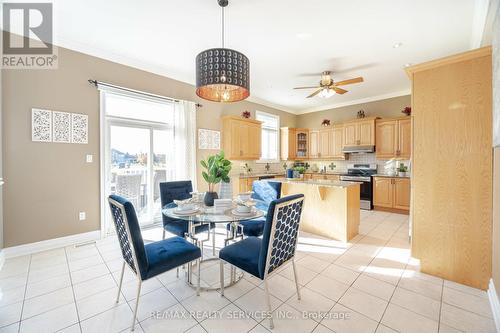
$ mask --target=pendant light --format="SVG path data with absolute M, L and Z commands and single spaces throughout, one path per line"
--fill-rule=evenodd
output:
M 196 58 L 196 94 L 201 98 L 212 101 L 219 102 L 236 102 L 246 99 L 250 94 L 250 86 L 249 59 L 242 53 L 231 49 L 225 48 L 224 41 L 224 9 L 228 4 L 230 0 L 217 0 L 222 12 L 222 47 L 205 50 L 198 54 Z

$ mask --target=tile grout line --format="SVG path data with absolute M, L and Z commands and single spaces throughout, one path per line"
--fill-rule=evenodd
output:
M 444 288 L 444 278 L 441 285 L 441 298 L 439 310 L 438 323 L 438 333 L 440 332 L 441 322 L 441 316 L 443 304 Z
M 71 271 L 69 272 L 70 282 L 71 288 L 77 316 L 78 324 L 80 331 L 81 333 L 82 331 L 80 317 L 77 304 L 76 297 L 73 285 L 73 280 L 72 276 Z M 67 251 L 65 246 L 64 248 L 65 256 L 68 267 L 69 270 L 69 261 Z
M 26 277 L 25 290 L 23 298 L 21 310 L 19 319 L 18 332 L 19 333 L 20 333 L 22 318 L 23 313 L 24 309 L 24 305 L 26 298 L 27 290 L 28 286 L 28 282 L 30 273 L 32 256 L 31 254 L 29 257 L 28 270 L 28 272 Z

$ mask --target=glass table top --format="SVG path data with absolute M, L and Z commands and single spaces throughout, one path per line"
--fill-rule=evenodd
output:
M 246 215 L 238 214 L 234 211 L 235 207 L 222 211 L 216 211 L 214 207 L 208 207 L 201 203 L 198 204 L 198 210 L 189 215 L 185 214 L 179 214 L 177 211 L 177 204 L 171 203 L 164 206 L 161 213 L 171 218 L 189 221 L 198 222 L 221 223 L 235 222 L 259 218 L 265 216 L 265 212 L 254 207 L 251 214 Z

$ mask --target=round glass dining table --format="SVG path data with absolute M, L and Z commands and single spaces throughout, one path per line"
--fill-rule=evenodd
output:
M 214 253 L 214 257 L 205 258 L 203 255 L 203 242 L 210 239 L 201 240 L 195 232 L 195 228 L 207 224 L 222 224 L 227 232 L 227 236 L 224 241 L 224 247 L 231 241 L 235 241 L 239 237 L 243 237 L 242 227 L 238 222 L 260 218 L 265 216 L 265 212 L 254 207 L 251 214 L 239 214 L 234 210 L 235 206 L 225 210 L 216 210 L 215 207 L 207 207 L 201 202 L 196 204 L 198 208 L 195 212 L 188 214 L 178 211 L 176 203 L 172 203 L 165 205 L 162 210 L 162 214 L 173 219 L 182 220 L 178 223 L 188 222 L 186 238 L 190 239 L 194 244 L 202 249 L 202 263 L 207 261 L 218 260 Z M 231 271 L 229 284 L 224 287 L 228 287 L 239 281 L 243 276 L 243 274 L 237 275 L 235 270 L 232 266 Z M 187 281 L 190 286 L 195 287 L 192 282 L 193 264 L 187 264 Z M 202 287 L 202 289 L 209 290 L 220 289 L 220 284 L 216 286 Z M 230 226 L 229 231 L 225 228 L 228 223 Z M 215 245 L 215 237 L 213 240 Z

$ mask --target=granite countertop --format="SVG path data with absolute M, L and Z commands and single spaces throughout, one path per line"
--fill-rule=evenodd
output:
M 319 172 L 306 171 L 305 174 L 313 174 L 330 175 L 342 175 L 346 174 L 346 172 L 336 171 L 331 171 L 323 172 L 317 171 Z
M 269 176 L 285 176 L 285 173 L 276 173 L 270 172 L 272 173 L 265 173 L 247 174 L 241 174 L 237 176 L 241 179 L 246 178 L 255 178 Z
M 276 180 L 272 180 L 278 182 L 292 184 L 303 184 L 320 186 L 327 187 L 344 187 L 342 188 L 353 186 L 358 186 L 361 184 L 358 182 L 341 181 L 325 180 L 311 180 L 289 179 L 278 179 Z
M 408 178 L 412 177 L 410 175 L 404 176 L 400 176 L 396 174 L 396 175 L 380 174 L 375 174 L 371 176 L 375 177 L 379 177 L 396 178 Z

